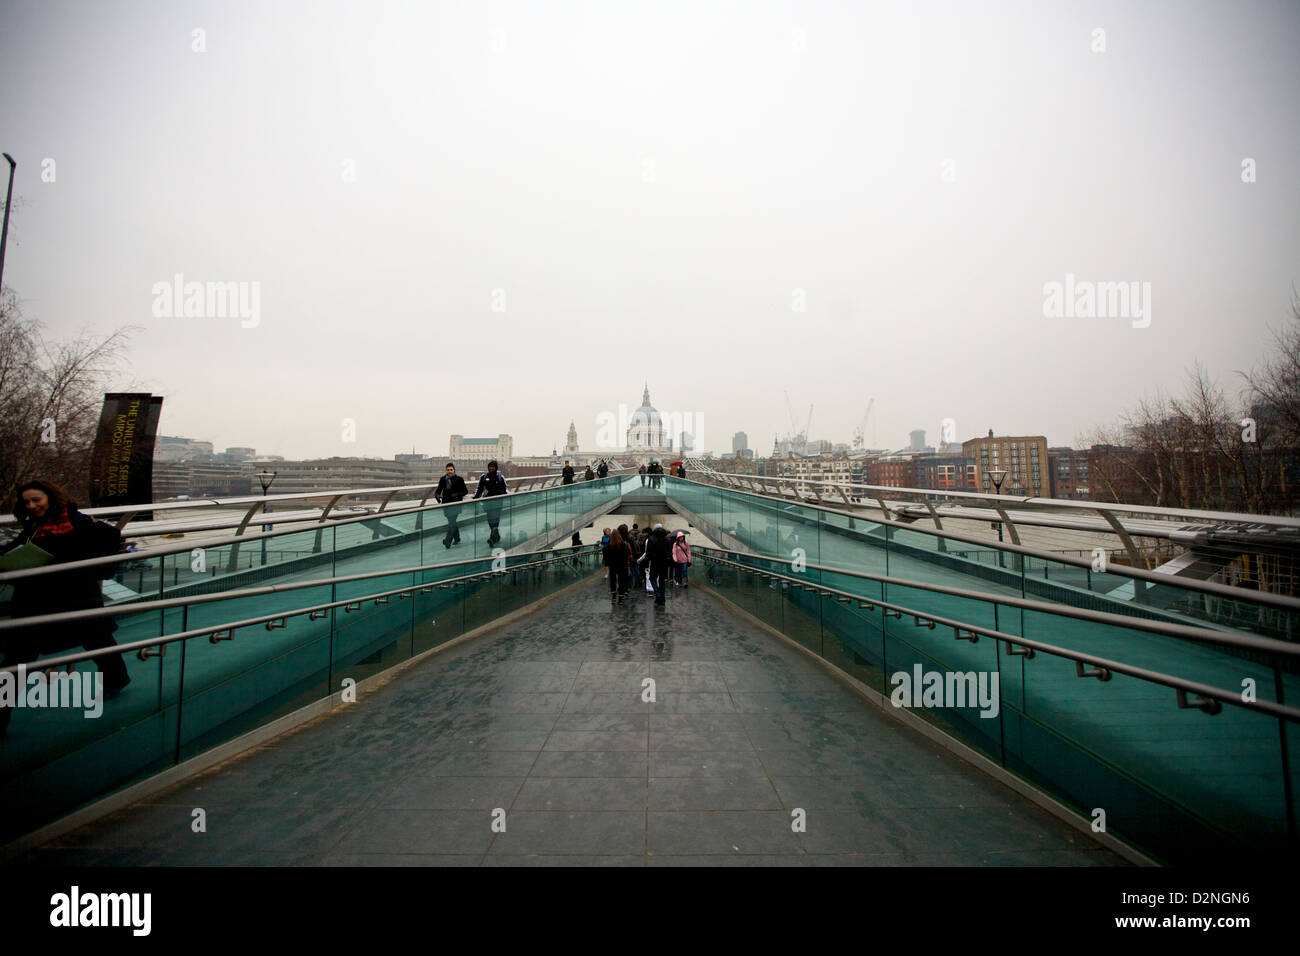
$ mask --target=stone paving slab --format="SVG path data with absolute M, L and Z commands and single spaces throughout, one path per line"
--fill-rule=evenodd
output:
M 876 710 L 800 652 L 766 635 L 699 589 L 670 590 L 663 608 L 637 592 L 618 605 L 599 578 L 504 629 L 409 668 L 359 701 L 37 849 L 16 861 L 19 866 L 132 865 L 450 865 L 1033 866 L 1124 865 L 1125 861 L 926 738 Z M 204 811 L 206 830 L 193 832 L 194 810 Z M 802 833 L 791 828 L 796 808 L 807 816 Z M 654 680 L 654 701 L 643 700 L 646 678 Z

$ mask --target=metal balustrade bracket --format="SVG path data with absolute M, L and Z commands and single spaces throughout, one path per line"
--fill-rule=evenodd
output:
M 848 604 L 852 603 L 852 598 L 848 596 L 840 595 L 836 595 L 835 598 L 837 603 L 844 604 Z
M 214 632 L 208 636 L 210 644 L 216 644 L 222 641 L 233 641 L 234 637 L 234 627 L 228 629 Z
M 901 619 L 901 612 L 897 610 L 888 608 L 883 608 L 885 618 Z
M 865 609 L 869 611 L 874 611 L 876 606 L 875 604 L 869 601 L 865 601 L 859 600 L 858 605 L 859 609 Z
M 441 583 L 437 585 L 439 590 L 448 590 L 452 588 L 452 585 L 447 583 Z
M 921 627 L 927 627 L 932 630 L 935 629 L 935 621 L 918 615 L 913 615 L 914 621 L 914 626 Z
M 1109 681 L 1112 677 L 1110 670 L 1104 667 L 1092 668 L 1085 669 L 1083 662 L 1077 659 L 1075 662 L 1076 675 L 1080 677 L 1094 677 L 1103 682 Z
M 405 600 L 414 596 L 412 592 L 403 591 L 398 594 L 399 600 Z
M 1007 645 L 1007 654 L 1010 656 L 1020 656 L 1030 660 L 1035 657 L 1035 649 L 1009 643 Z
M 1186 690 L 1179 688 L 1175 688 L 1176 692 L 1177 704 L 1180 709 L 1198 709 L 1209 715 L 1216 715 L 1222 711 L 1222 704 L 1218 699 L 1195 696 L 1189 700 Z
M 265 625 L 267 630 L 272 630 L 286 628 L 287 626 L 287 618 L 277 618 L 279 619 L 268 620 Z
M 309 620 L 316 620 L 328 617 L 329 613 L 329 609 L 317 609 L 319 610 L 314 610 L 309 613 Z
M 973 644 L 978 642 L 979 636 L 976 632 L 963 630 L 955 627 L 953 628 L 955 640 L 966 640 Z
M 382 595 L 374 598 L 374 604 L 377 606 L 387 604 L 390 602 L 390 595 Z
M 142 648 L 138 651 L 137 656 L 140 660 L 145 661 L 153 657 L 160 657 L 165 656 L 167 644 L 157 645 L 157 649 L 150 647 L 146 647 Z
M 346 603 L 344 607 L 345 613 L 348 613 L 355 610 L 360 610 L 363 603 L 359 600 Z

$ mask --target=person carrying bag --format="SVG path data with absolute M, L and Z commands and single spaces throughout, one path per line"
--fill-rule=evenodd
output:
M 3 554 L 12 561 L 39 561 L 30 567 L 76 562 L 117 553 L 123 549 L 119 529 L 81 513 L 76 502 L 55 484 L 31 480 L 20 487 L 14 513 L 23 530 Z M 112 564 L 15 580 L 10 615 L 15 619 L 104 607 L 101 580 L 114 574 Z M 88 651 L 115 646 L 113 634 L 118 625 L 110 616 L 85 623 L 28 626 L 9 633 L 4 645 L 2 666 L 30 663 L 43 654 L 60 653 L 78 646 Z M 94 659 L 104 678 L 104 698 L 114 699 L 131 680 L 120 652 Z M 0 737 L 6 732 L 11 715 L 10 708 L 0 708 Z M 39 552 L 50 555 L 49 561 L 41 561 Z

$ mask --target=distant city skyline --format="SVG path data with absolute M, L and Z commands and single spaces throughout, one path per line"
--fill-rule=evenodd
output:
M 446 451 L 424 451 L 417 446 L 412 449 L 385 454 L 334 452 L 326 454 L 285 455 L 278 451 L 253 448 L 254 456 L 260 458 L 277 456 L 289 460 L 304 460 L 354 457 L 390 461 L 400 456 L 421 455 L 429 459 L 455 458 Z M 868 444 L 864 449 L 884 452 L 921 450 L 912 439 L 916 431 L 925 431 L 927 447 L 940 454 L 942 448 L 939 442 L 930 438 L 930 429 L 909 430 L 908 441 L 880 446 L 874 449 Z M 181 439 L 211 445 L 213 454 L 221 455 L 231 451 L 246 452 L 251 446 L 224 446 L 203 436 L 159 434 L 158 439 Z M 513 458 L 564 457 L 564 442 L 551 448 L 535 451 L 516 449 Z M 1016 431 L 1000 431 L 994 428 L 995 435 L 1043 435 L 1051 447 L 1073 447 L 1072 442 L 1056 440 L 1049 434 L 1040 430 Z M 716 457 L 732 453 L 731 440 L 727 438 L 726 445 L 699 449 L 691 454 L 710 452 Z M 841 441 L 842 436 L 815 437 L 809 441 L 825 441 L 837 446 L 849 446 L 848 451 L 853 451 L 850 441 Z M 763 447 L 748 446 L 756 458 L 771 457 L 771 443 Z M 513 433 L 506 429 L 492 436 L 478 436 L 461 433 L 451 433 L 467 439 L 488 438 L 495 440 L 500 435 L 513 437 Z M 985 437 L 986 430 L 959 439 L 952 444 L 960 445 L 962 441 Z M 624 449 L 607 449 L 607 454 L 614 455 Z

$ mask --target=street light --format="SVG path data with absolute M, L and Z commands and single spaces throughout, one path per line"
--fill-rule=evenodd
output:
M 262 488 L 264 499 L 261 511 L 265 514 L 267 511 L 267 505 L 265 499 L 270 486 L 278 475 L 278 472 L 270 472 L 260 471 L 255 476 L 259 481 Z M 262 554 L 262 563 L 265 567 L 267 554 L 267 541 L 263 537 L 261 550 Z M 265 533 L 272 529 L 273 525 L 264 524 L 261 530 Z
M 996 494 L 1000 497 L 1000 488 L 1008 473 L 1005 469 L 998 469 L 996 468 L 989 471 L 989 476 L 995 487 Z M 992 523 L 992 527 L 998 531 L 999 543 L 1003 543 L 1003 536 L 1002 523 L 1000 520 Z M 999 566 L 1003 567 L 1003 559 L 1002 552 L 999 550 Z
M 0 289 L 2 284 L 5 250 L 7 242 L 7 233 L 12 196 L 12 188 L 16 161 L 7 153 L 2 154 L 9 165 L 8 188 L 3 219 L 3 226 L 0 232 Z

